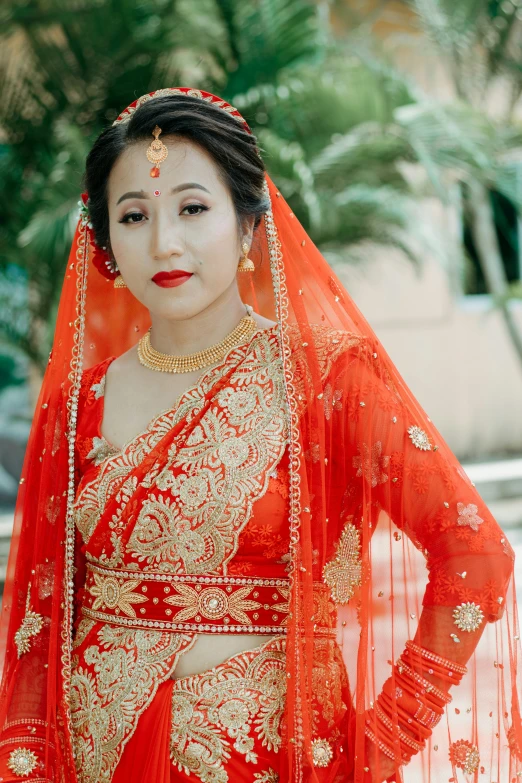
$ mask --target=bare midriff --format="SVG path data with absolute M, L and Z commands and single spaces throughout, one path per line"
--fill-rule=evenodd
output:
M 249 634 L 237 634 L 229 636 L 224 634 L 199 634 L 191 648 L 185 652 L 179 661 L 172 675 L 176 679 L 202 673 L 222 663 L 231 657 L 245 651 L 253 649 L 275 637 L 271 635 Z

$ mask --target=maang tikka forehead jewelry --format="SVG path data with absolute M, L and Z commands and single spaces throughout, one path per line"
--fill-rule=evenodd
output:
M 163 131 L 156 125 L 153 131 L 154 139 L 151 143 L 146 152 L 147 158 L 150 162 L 155 164 L 150 171 L 150 177 L 157 178 L 160 174 L 160 165 L 168 157 L 168 149 L 164 143 L 159 138 L 159 136 Z

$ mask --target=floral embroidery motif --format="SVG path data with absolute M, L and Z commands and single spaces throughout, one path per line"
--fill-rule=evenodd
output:
M 372 446 L 371 453 L 367 444 L 363 443 L 361 446 L 361 456 L 356 456 L 352 458 L 353 467 L 357 469 L 357 477 L 363 476 L 374 487 L 381 483 L 388 481 L 388 474 L 383 471 L 389 469 L 390 461 L 390 456 L 382 456 L 382 443 L 379 441 Z
M 106 375 L 104 374 L 99 382 L 94 384 L 90 388 L 93 393 L 94 391 L 94 399 L 97 400 L 104 396 L 105 391 Z
M 467 774 L 472 774 L 477 771 L 480 762 L 480 758 L 478 749 L 468 741 L 461 739 L 451 744 L 449 752 L 449 757 L 452 764 L 461 769 Z
M 89 645 L 76 657 L 71 679 L 71 717 L 79 783 L 97 783 L 101 780 L 110 780 L 123 751 L 124 745 L 134 731 L 140 716 L 151 702 L 160 683 L 170 676 L 181 654 L 191 647 L 196 637 L 192 634 L 139 630 L 135 631 L 103 624 L 96 633 L 96 644 Z
M 318 767 L 326 767 L 331 763 L 333 756 L 333 751 L 329 742 L 326 739 L 319 738 L 312 740 L 312 756 L 314 765 Z
M 29 583 L 27 594 L 25 615 L 19 628 L 14 635 L 14 641 L 17 648 L 18 659 L 24 654 L 30 651 L 32 642 L 31 639 L 39 634 L 43 627 L 44 621 L 42 616 L 31 609 L 30 604 L 30 597 L 31 583 Z
M 126 553 L 144 568 L 176 573 L 209 573 L 225 567 L 237 549 L 239 535 L 251 516 L 253 504 L 268 490 L 269 473 L 277 467 L 286 447 L 287 413 L 283 376 L 276 335 L 269 331 L 255 336 L 227 388 L 221 391 L 181 447 L 172 449 L 171 463 L 159 473 L 154 466 L 141 483 L 155 489 L 141 506 L 124 549 L 114 550 L 99 560 L 112 567 L 119 565 Z M 85 541 L 89 539 L 109 499 L 121 491 L 126 477 L 143 459 L 159 440 L 181 420 L 186 419 L 188 427 L 205 396 L 227 367 L 222 365 L 204 375 L 198 386 L 182 397 L 178 406 L 157 418 L 142 436 L 129 443 L 125 450 L 103 462 L 95 479 L 80 489 L 75 505 L 75 521 Z M 115 513 L 111 526 L 121 540 L 118 520 L 134 487 L 130 487 Z M 237 362 L 237 355 L 230 355 L 229 362 Z
M 326 420 L 330 420 L 333 410 L 338 411 L 342 410 L 342 390 L 337 390 L 333 391 L 331 384 L 327 384 L 324 391 L 323 400 Z
M 312 732 L 317 733 L 327 733 L 331 740 L 346 713 L 347 707 L 342 695 L 349 692 L 349 687 L 346 670 L 340 649 L 335 641 L 328 639 L 315 639 L 314 644 L 314 657 L 312 673 L 312 683 L 314 703 L 318 704 L 312 715 Z M 313 617 L 317 615 L 316 610 Z
M 519 760 L 522 761 L 522 746 L 518 741 L 516 729 L 514 724 L 512 724 L 507 732 L 508 745 L 512 754 Z M 517 720 L 516 710 L 515 712 L 514 719 Z
M 469 526 L 473 531 L 478 531 L 479 527 L 484 521 L 478 514 L 478 507 L 474 504 L 470 504 L 466 505 L 461 502 L 457 503 L 458 517 L 457 524 L 460 526 Z
M 230 747 L 232 743 L 235 750 L 244 755 L 247 762 L 257 763 L 258 757 L 254 750 L 254 732 L 266 749 L 278 751 L 281 745 L 280 725 L 282 720 L 286 696 L 285 641 L 277 639 L 263 648 L 242 653 L 204 673 L 175 680 L 172 697 L 172 722 L 170 752 L 172 762 L 182 772 L 195 774 L 203 783 L 227 783 L 230 779 L 225 765 L 230 756 Z M 274 778 L 260 777 L 269 781 Z
M 480 626 L 484 618 L 484 616 L 479 605 L 472 602 L 467 602 L 461 604 L 454 609 L 453 615 L 455 624 L 460 630 L 470 632 L 477 630 Z
M 255 783 L 279 783 L 279 774 L 275 772 L 271 767 L 267 771 L 260 773 L 258 772 L 254 773 L 254 779 Z
M 20 777 L 27 777 L 35 770 L 38 764 L 38 759 L 35 753 L 24 747 L 19 747 L 10 753 L 7 765 L 14 774 Z
M 329 375 L 335 361 L 344 353 L 353 348 L 359 347 L 364 339 L 360 335 L 316 324 L 310 324 L 310 333 L 305 340 L 298 326 L 291 326 L 289 330 L 289 336 L 292 346 L 291 360 L 294 372 L 294 380 L 296 391 L 296 398 L 300 404 L 301 411 L 305 408 L 307 400 L 312 398 L 314 394 L 314 383 L 310 371 L 308 351 L 312 350 L 315 354 L 321 379 L 324 380 Z M 310 339 L 310 344 L 306 341 Z
M 201 614 L 204 618 L 213 619 L 223 617 L 228 614 L 237 622 L 247 625 L 252 621 L 246 611 L 252 611 L 261 607 L 259 602 L 245 599 L 252 591 L 250 586 L 241 588 L 228 596 L 225 590 L 216 587 L 203 589 L 200 593 L 190 586 L 181 584 L 176 586 L 180 594 L 164 598 L 166 604 L 186 608 L 178 612 L 171 618 L 173 622 L 181 622 L 192 618 L 197 614 Z
M 413 425 L 408 428 L 408 434 L 414 446 L 419 449 L 425 451 L 432 450 L 432 445 L 428 436 L 426 432 L 416 425 Z
M 105 577 L 95 572 L 93 573 L 95 584 L 90 587 L 89 592 L 95 599 L 91 609 L 95 610 L 109 608 L 121 612 L 129 617 L 136 617 L 136 613 L 132 605 L 147 602 L 147 597 L 141 594 L 137 594 L 133 592 L 142 582 L 139 580 L 130 580 L 121 584 L 115 577 Z
M 352 598 L 356 587 L 361 585 L 360 533 L 352 523 L 348 522 L 344 528 L 336 548 L 335 558 L 324 565 L 323 572 L 323 579 L 330 589 L 333 600 L 339 604 L 346 604 Z
M 103 438 L 94 437 L 92 440 L 92 448 L 86 456 L 87 459 L 92 460 L 95 466 L 99 465 L 104 461 L 113 453 L 117 451 Z

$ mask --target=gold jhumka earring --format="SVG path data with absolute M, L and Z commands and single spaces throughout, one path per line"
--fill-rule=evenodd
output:
M 117 289 L 127 288 L 127 286 L 125 282 L 120 273 L 115 279 L 114 282 L 114 288 Z
M 150 177 L 157 178 L 160 174 L 160 165 L 168 157 L 168 149 L 164 143 L 158 138 L 162 131 L 157 125 L 156 125 L 153 131 L 154 139 L 151 143 L 146 152 L 147 158 L 151 163 L 155 164 L 150 171 Z
M 248 258 L 249 246 L 245 241 L 242 245 L 243 256 L 240 260 L 237 268 L 238 272 L 252 272 L 255 270 L 255 266 L 252 260 Z

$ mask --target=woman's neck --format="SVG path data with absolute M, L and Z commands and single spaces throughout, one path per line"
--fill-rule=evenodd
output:
M 205 349 L 221 341 L 236 327 L 239 322 L 247 313 L 236 288 L 214 301 L 204 310 L 189 318 L 182 320 L 171 320 L 151 314 L 151 344 L 157 350 L 163 353 L 174 355 L 182 355 L 191 354 Z

